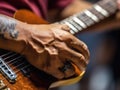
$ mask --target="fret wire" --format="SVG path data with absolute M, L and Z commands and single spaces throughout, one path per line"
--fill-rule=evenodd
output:
M 75 16 L 74 18 L 73 16 L 73 20 L 77 23 L 83 28 L 87 28 L 86 24 L 79 19 Z
M 75 34 L 75 27 L 66 21 L 64 23 L 70 27 L 70 28 L 73 32 L 70 33 Z
M 56 23 L 63 24 L 64 24 L 68 25 L 64 22 L 67 22 L 67 19 L 65 19 L 59 22 Z M 75 32 L 70 28 L 70 32 L 71 34 L 75 34 Z M 69 25 L 67 26 L 71 27 Z
M 99 12 L 106 17 L 110 16 L 109 15 L 109 13 L 104 9 L 100 6 L 96 4 L 95 6 L 94 4 L 94 8 Z
M 93 13 L 95 14 L 93 15 L 95 15 L 101 20 L 103 20 L 105 18 L 104 15 L 99 12 L 93 7 L 94 8 L 90 8 L 89 11 Z
M 68 20 L 70 21 L 66 21 L 71 25 L 72 25 L 72 29 L 76 34 L 78 32 L 77 25 L 76 27 L 74 22 L 71 21 L 73 20 Z M 74 23 L 74 24 L 73 25 L 73 23 Z M 73 29 L 73 27 L 74 27 L 74 28 Z
M 99 22 L 99 19 L 96 17 L 98 16 L 96 16 L 88 10 L 85 10 L 84 13 L 91 18 L 96 22 Z
M 94 24 L 95 21 L 88 16 L 87 16 L 83 11 L 78 17 L 80 20 L 84 22 L 87 26 L 87 27 L 93 24 Z
M 83 29 L 79 26 L 81 25 L 79 25 L 74 21 L 72 19 L 68 21 L 69 23 L 73 25 L 76 29 L 75 33 L 76 32 L 77 34 L 79 30 L 81 30 Z
M 98 2 L 98 5 L 105 9 L 105 10 L 109 12 L 109 14 L 113 14 L 117 9 L 117 5 L 115 1 L 111 0 L 108 0 L 104 1 Z
M 87 23 L 86 22 L 88 18 L 88 16 L 83 12 L 77 17 L 84 22 L 86 25 Z

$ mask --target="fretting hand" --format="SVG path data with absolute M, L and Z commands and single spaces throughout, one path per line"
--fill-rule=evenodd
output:
M 26 38 L 27 38 L 26 41 L 27 44 L 25 50 L 21 53 L 27 58 L 30 63 L 41 70 L 42 70 L 54 76 L 55 77 L 60 79 L 69 77 L 75 74 L 75 72 L 74 67 L 69 63 L 73 63 L 82 71 L 84 71 L 88 62 L 89 56 L 89 52 L 87 46 L 81 41 L 76 38 L 68 32 L 69 30 L 69 28 L 65 25 L 61 25 L 51 24 L 49 25 L 30 25 L 26 26 L 28 27 L 26 31 L 29 32 L 29 33 Z
M 84 71 L 88 62 L 89 56 L 89 52 L 87 46 L 81 41 L 76 38 L 71 34 L 69 33 L 69 29 L 66 25 L 52 24 L 40 25 L 36 25 L 24 23 L 6 16 L 1 15 L 0 19 L 1 27 L 0 25 L 1 30 L 0 31 L 0 35 L 4 38 L 0 38 L 0 48 L 1 48 L 14 51 L 19 53 L 25 56 L 30 63 L 39 69 L 44 71 L 53 76 L 60 79 L 65 78 L 67 78 L 75 74 L 75 69 L 73 66 L 74 63 L 80 70 L 80 71 Z

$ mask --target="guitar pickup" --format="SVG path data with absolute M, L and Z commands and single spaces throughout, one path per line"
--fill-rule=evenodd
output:
M 15 83 L 16 81 L 17 76 L 9 66 L 5 63 L 1 57 L 0 58 L 0 72 L 7 78 L 10 83 Z

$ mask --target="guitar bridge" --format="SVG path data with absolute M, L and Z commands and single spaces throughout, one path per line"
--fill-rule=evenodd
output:
M 5 63 L 1 57 L 0 58 L 0 72 L 10 81 L 8 82 L 15 83 L 17 75 L 16 77 L 16 75 L 10 67 Z

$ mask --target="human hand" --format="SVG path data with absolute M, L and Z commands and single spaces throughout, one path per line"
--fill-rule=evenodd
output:
M 44 25 L 31 25 L 29 24 L 24 30 L 30 34 L 26 35 L 26 40 L 25 42 L 27 43 L 26 47 L 22 53 L 27 59 L 31 64 L 39 69 L 44 71 L 53 76 L 59 79 L 66 78 L 67 78 L 75 74 L 75 70 L 71 63 L 75 64 L 80 70 L 80 71 L 84 71 L 86 68 L 87 63 L 88 65 L 89 53 L 87 46 L 81 41 L 76 38 L 68 32 L 69 30 L 69 28 L 65 25 L 58 25 L 54 24 Z

